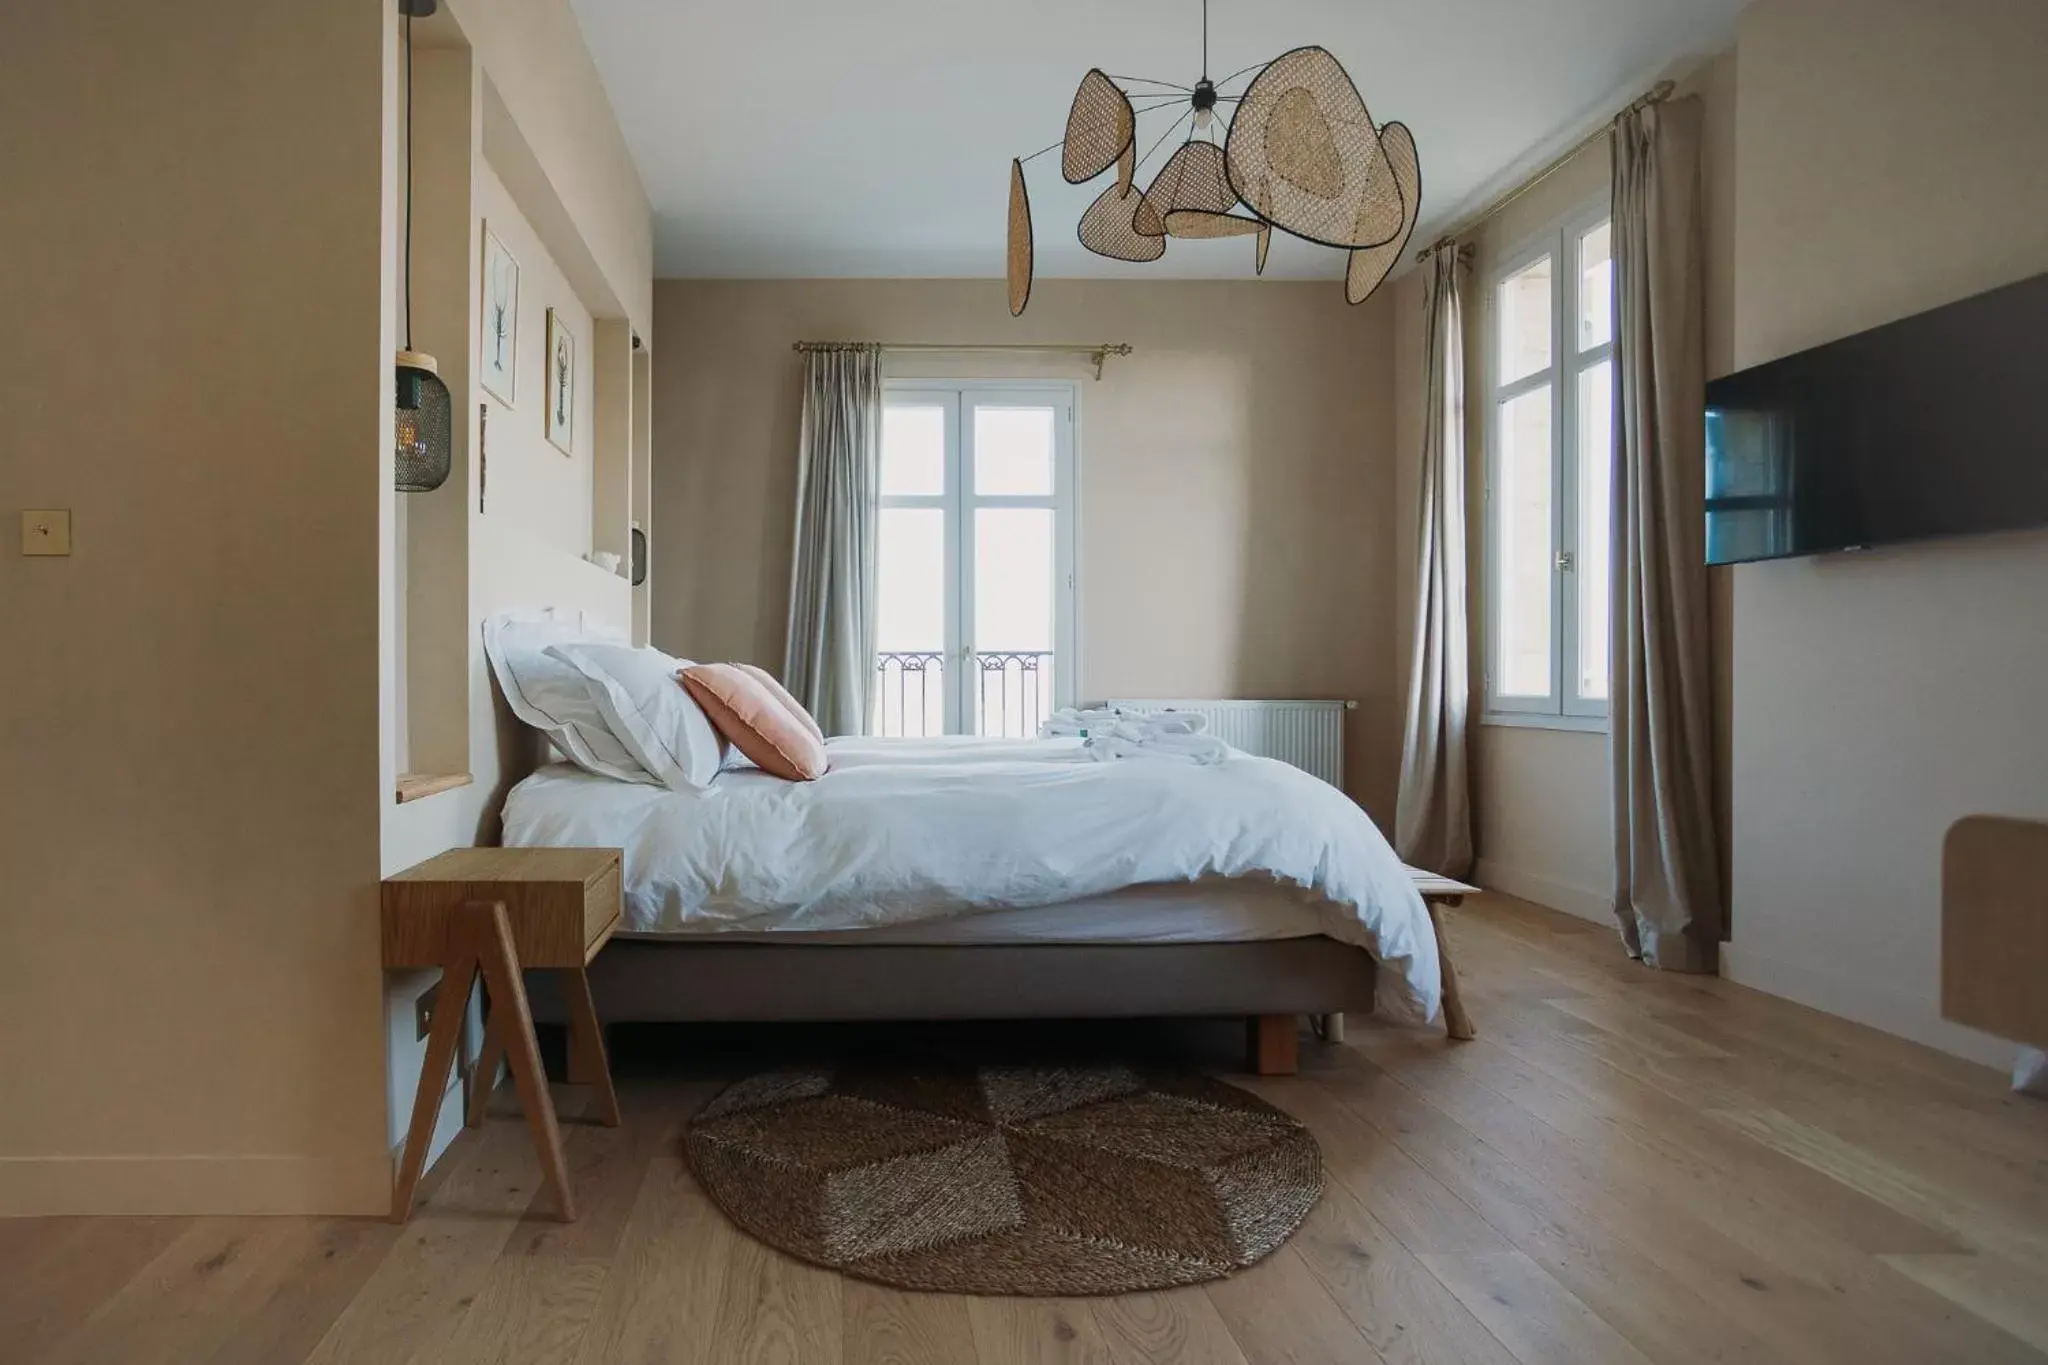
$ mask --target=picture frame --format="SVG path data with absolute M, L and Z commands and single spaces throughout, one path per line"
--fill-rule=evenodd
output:
M 516 407 L 520 268 L 516 258 L 485 222 L 483 229 L 482 270 L 479 309 L 479 380 L 485 391 L 508 408 Z
M 547 349 L 544 366 L 545 403 L 543 417 L 547 440 L 565 455 L 573 456 L 576 409 L 576 338 L 556 309 L 550 308 L 547 313 Z

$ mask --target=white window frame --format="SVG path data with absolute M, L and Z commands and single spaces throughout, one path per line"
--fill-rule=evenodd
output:
M 1614 326 L 1606 343 L 1580 351 L 1576 346 L 1582 278 L 1576 253 L 1581 237 L 1612 218 L 1608 199 L 1588 202 L 1503 254 L 1488 273 L 1481 314 L 1482 391 L 1484 395 L 1485 511 L 1483 563 L 1485 615 L 1484 724 L 1595 731 L 1608 729 L 1609 700 L 1579 693 L 1579 577 L 1575 568 L 1584 550 L 1579 539 L 1578 383 L 1583 372 L 1614 357 Z M 1504 402 L 1548 385 L 1552 391 L 1551 680 L 1547 696 L 1502 696 L 1497 689 L 1499 651 L 1504 641 L 1498 580 L 1500 524 L 1496 497 L 1501 453 L 1500 409 Z M 1552 260 L 1552 331 L 1550 365 L 1510 382 L 1500 382 L 1500 288 L 1510 277 L 1547 256 Z
M 1080 512 L 1078 469 L 1079 385 L 1066 381 L 921 379 L 905 377 L 884 380 L 884 405 L 943 406 L 947 414 L 944 494 L 923 496 L 885 495 L 878 500 L 881 508 L 936 508 L 946 513 L 945 571 L 949 587 L 945 650 L 947 663 L 943 726 L 946 734 L 968 734 L 976 680 L 969 667 L 975 649 L 973 616 L 974 510 L 986 507 L 1044 507 L 1055 512 L 1055 563 L 1052 708 L 1072 705 L 1079 674 L 1078 578 L 1077 529 Z M 1049 404 L 1056 408 L 1054 482 L 1052 495 L 981 495 L 973 492 L 974 430 L 969 415 L 978 405 L 1001 406 L 1007 401 L 1022 405 Z

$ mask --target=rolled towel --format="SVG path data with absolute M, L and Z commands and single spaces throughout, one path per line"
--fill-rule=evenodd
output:
M 1145 714 L 1139 719 L 1148 730 L 1162 734 L 1199 734 L 1207 732 L 1208 718 L 1198 713 L 1167 710 Z

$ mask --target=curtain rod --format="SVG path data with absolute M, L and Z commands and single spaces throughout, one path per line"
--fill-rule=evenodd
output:
M 1097 381 L 1101 378 L 1105 359 L 1110 356 L 1130 356 L 1135 348 L 1129 343 L 1073 344 L 998 343 L 988 344 L 821 342 L 799 341 L 792 344 L 792 350 L 800 353 L 857 351 L 872 347 L 881 351 L 962 352 L 1027 352 L 1049 354 L 1074 354 L 1088 356 L 1094 361 Z
M 1611 135 L 1614 123 L 1630 114 L 1668 99 L 1676 90 L 1676 83 L 1666 78 L 1622 109 L 1608 122 L 1566 150 L 1518 185 L 1417 253 L 1414 259 L 1419 263 L 1427 260 L 1438 251 L 1453 244 L 1457 238 L 1473 231 L 1525 196 L 1571 161 L 1589 146 Z

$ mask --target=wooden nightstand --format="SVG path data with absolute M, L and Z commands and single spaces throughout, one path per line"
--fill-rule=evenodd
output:
M 614 933 L 622 913 L 622 855 L 618 849 L 518 848 L 453 849 L 384 881 L 382 891 L 383 958 L 386 969 L 439 967 L 442 971 L 429 1040 L 391 1210 L 395 1222 L 409 1217 L 474 982 L 480 973 L 490 993 L 491 1011 L 467 1109 L 469 1126 L 478 1124 L 499 1060 L 508 1061 L 541 1158 L 544 1175 L 564 1221 L 575 1217 L 557 1119 L 539 1057 L 521 971 L 531 969 L 559 969 L 570 1014 L 570 1080 L 595 1085 L 598 1118 L 613 1127 L 620 1118 L 585 968 Z

